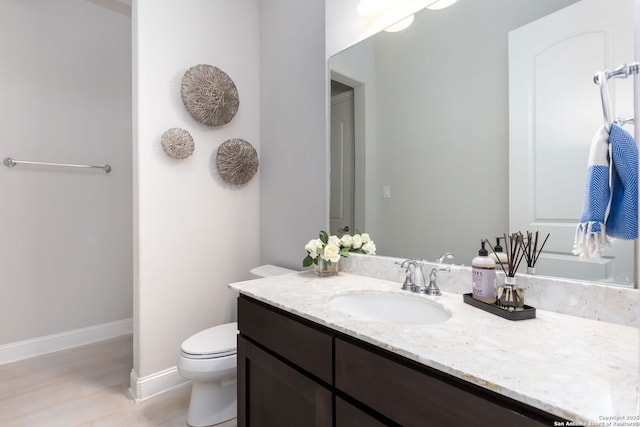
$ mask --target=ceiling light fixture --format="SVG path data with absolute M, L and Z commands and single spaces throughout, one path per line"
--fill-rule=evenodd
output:
M 403 2 L 400 0 L 360 0 L 360 1 L 357 7 L 357 11 L 359 15 L 367 17 L 377 16 L 382 14 L 391 8 Z
M 394 24 L 384 29 L 384 31 L 389 32 L 398 32 L 403 30 L 407 28 L 411 25 L 414 20 L 414 15 L 411 15 Z
M 458 0 L 439 0 L 428 6 L 427 7 L 428 9 L 433 10 L 438 10 L 443 9 L 450 6 L 456 2 Z

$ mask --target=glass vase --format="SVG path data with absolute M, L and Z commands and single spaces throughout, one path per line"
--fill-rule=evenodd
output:
M 322 257 L 318 257 L 318 262 L 315 266 L 314 270 L 316 275 L 321 277 L 337 275 L 338 273 L 338 262 L 332 262 L 328 260 L 323 259 Z
M 516 280 L 515 276 L 506 276 L 504 285 L 498 288 L 497 297 L 497 305 L 502 308 L 509 311 L 520 311 L 524 309 L 524 289 L 516 287 Z

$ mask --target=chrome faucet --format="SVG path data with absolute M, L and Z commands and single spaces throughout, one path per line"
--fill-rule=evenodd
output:
M 449 272 L 451 268 L 445 267 L 447 268 L 433 268 L 430 273 L 429 278 L 430 282 L 428 286 L 424 288 L 424 292 L 419 292 L 431 296 L 438 296 L 442 295 L 436 283 L 437 275 L 438 271 L 444 271 Z
M 401 263 L 401 267 L 405 269 L 406 276 L 403 285 L 401 289 L 410 291 L 414 292 L 416 288 L 415 280 L 416 274 L 416 269 L 419 268 L 419 263 L 415 260 L 411 260 L 407 259 Z
M 432 269 L 429 275 L 429 285 L 426 284 L 425 275 L 423 269 L 423 263 L 418 260 L 413 260 L 407 259 L 400 264 L 403 269 L 405 267 L 406 277 L 401 289 L 421 294 L 432 296 L 440 296 L 441 292 L 436 284 L 437 274 L 440 271 L 450 272 L 450 267 L 437 267 Z M 443 264 L 446 259 L 453 259 L 454 257 L 451 252 L 444 252 L 436 261 L 437 264 Z
M 403 269 L 405 267 L 406 277 L 401 289 L 419 293 L 424 293 L 427 287 L 425 281 L 422 261 L 416 260 L 411 260 L 407 259 L 400 264 Z
M 452 253 L 450 252 L 444 252 L 436 261 L 436 263 L 441 264 L 443 264 L 445 259 L 453 259 L 454 257 Z
M 438 271 L 447 272 L 451 272 L 450 267 L 441 267 L 439 266 L 432 269 L 429 276 L 429 285 L 423 288 L 419 288 L 417 292 L 425 294 L 431 296 L 438 296 L 442 295 L 436 283 L 437 275 Z M 452 259 L 455 257 L 449 252 L 445 252 L 435 261 L 439 264 L 443 264 L 445 259 Z

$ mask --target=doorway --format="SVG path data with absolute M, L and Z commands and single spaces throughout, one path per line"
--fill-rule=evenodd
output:
M 331 125 L 330 132 L 331 137 L 330 154 L 330 234 L 340 236 L 354 232 L 354 198 L 355 176 L 355 137 L 354 114 L 354 89 L 337 81 L 331 80 Z

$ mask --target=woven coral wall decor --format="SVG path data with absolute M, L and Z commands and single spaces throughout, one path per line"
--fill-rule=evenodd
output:
M 192 137 L 188 131 L 180 128 L 171 128 L 164 132 L 161 138 L 161 145 L 166 154 L 171 157 L 177 159 L 183 159 L 188 157 L 194 152 L 194 142 Z
M 231 121 L 237 112 L 239 105 L 239 96 L 235 84 L 227 74 L 213 65 L 200 64 L 190 68 L 183 74 L 181 89 L 181 96 L 186 109 L 197 121 L 209 126 L 221 126 Z
M 240 185 L 244 184 L 251 180 L 257 171 L 259 163 L 257 153 L 254 147 L 247 141 L 240 139 L 230 139 L 221 144 L 217 151 L 216 162 L 219 174 L 224 180 L 233 184 Z

